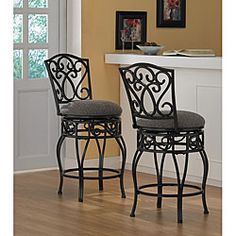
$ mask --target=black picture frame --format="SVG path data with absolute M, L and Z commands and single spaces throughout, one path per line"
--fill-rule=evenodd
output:
M 130 34 L 129 30 L 131 26 L 127 23 L 132 22 L 136 22 L 134 28 L 135 26 L 137 30 L 135 30 L 137 35 L 136 40 L 133 41 L 133 49 L 139 49 L 135 46 L 146 42 L 147 34 L 147 12 L 143 11 L 116 11 L 116 29 L 115 34 L 116 32 L 115 39 L 115 49 L 120 50 L 118 49 L 122 49 L 121 32 L 121 30 L 127 30 L 126 34 L 126 38 L 125 42 L 124 49 L 131 49 L 132 47 L 132 43 L 130 39 Z
M 185 28 L 186 26 L 186 0 L 157 0 L 156 8 L 156 17 L 157 27 L 166 27 Z

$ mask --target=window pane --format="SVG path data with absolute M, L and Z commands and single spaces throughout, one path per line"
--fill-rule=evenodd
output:
M 29 38 L 28 36 L 29 43 L 47 43 L 48 41 L 48 19 L 47 15 L 35 14 L 31 14 L 28 16 L 29 32 Z
M 28 36 L 29 43 L 47 43 L 48 41 L 48 17 L 47 15 L 37 14 L 31 14 L 28 16 L 29 34 L 29 38 Z
M 14 0 L 14 8 L 22 8 L 23 6 L 23 0 Z
M 22 43 L 23 41 L 23 15 L 21 14 L 14 14 L 13 23 L 13 42 L 16 43 Z
M 22 79 L 23 71 L 22 73 L 23 69 L 23 50 L 14 50 L 13 53 L 13 76 L 14 80 L 20 80 Z
M 44 59 L 45 61 L 48 57 L 48 50 L 46 49 L 31 49 L 30 51 L 29 49 L 28 64 L 28 75 L 29 79 L 45 78 L 47 77 L 45 65 L 44 67 Z
M 47 8 L 48 6 L 48 0 L 29 0 L 28 2 L 28 6 L 31 8 Z

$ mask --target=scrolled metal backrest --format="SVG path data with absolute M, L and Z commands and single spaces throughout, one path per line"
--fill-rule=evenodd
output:
M 173 119 L 176 130 L 177 128 L 177 122 L 176 103 L 175 99 L 174 76 L 174 70 L 163 68 L 152 64 L 146 63 L 137 63 L 127 67 L 123 67 L 119 68 L 120 73 L 124 84 L 130 107 L 133 121 L 133 127 L 137 129 L 137 120 L 138 118 L 163 120 L 161 119 Z
M 89 64 L 89 60 L 82 58 L 69 54 L 58 54 L 44 61 L 45 63 L 49 78 L 52 88 L 56 104 L 57 114 L 60 115 L 60 106 L 75 100 L 81 100 L 92 99 L 92 94 L 90 74 Z

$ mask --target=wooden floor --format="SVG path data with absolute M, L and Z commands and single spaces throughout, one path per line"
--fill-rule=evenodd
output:
M 184 203 L 184 224 L 176 224 L 176 199 L 164 199 L 162 209 L 157 209 L 155 198 L 141 195 L 139 199 L 135 218 L 131 218 L 129 215 L 131 209 L 133 197 L 133 186 L 130 172 L 126 171 L 125 184 L 127 199 L 120 199 L 119 184 L 118 179 L 106 180 L 104 184 L 104 191 L 99 194 L 97 181 L 91 181 L 87 180 L 85 183 L 85 194 L 83 203 L 77 202 L 77 180 L 66 179 L 64 183 L 64 192 L 62 197 L 57 196 L 58 175 L 56 171 L 49 171 L 45 172 L 40 172 L 15 175 L 14 206 L 14 226 L 15 236 L 97 236 L 95 235 L 104 236 L 153 236 L 217 236 L 221 235 L 221 189 L 216 187 L 208 186 L 207 191 L 207 196 L 210 215 L 204 215 L 202 209 L 200 196 L 185 198 Z M 145 182 L 155 182 L 155 177 L 147 174 L 142 174 L 141 179 Z

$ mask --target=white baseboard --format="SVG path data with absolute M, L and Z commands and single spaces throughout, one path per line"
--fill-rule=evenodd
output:
M 106 157 L 104 161 L 104 167 L 109 168 L 119 169 L 120 167 L 120 159 L 119 155 L 114 157 Z M 154 174 L 156 174 L 155 168 L 139 164 L 138 169 L 139 172 L 156 175 Z M 58 169 L 58 167 L 54 167 L 52 168 L 46 168 L 29 170 L 21 171 L 17 171 L 13 173 L 15 174 L 19 174 L 35 172 L 43 171 L 56 170 Z M 64 167 L 65 165 L 65 169 L 73 168 L 77 167 L 77 164 L 75 159 L 69 158 L 67 158 L 66 157 Z M 98 159 L 92 159 L 90 160 L 85 160 L 84 166 L 87 167 L 97 167 L 98 165 Z M 207 184 L 210 185 L 216 186 L 218 187 L 222 187 L 222 181 L 217 180 L 209 178 L 208 177 Z M 200 183 L 201 183 L 202 179 L 198 176 L 190 175 L 188 175 L 188 180 L 193 182 Z M 175 172 L 171 171 L 164 171 L 164 175 L 165 177 L 176 178 L 176 176 Z M 131 171 L 132 167 L 131 163 L 126 163 L 126 169 Z
M 18 171 L 14 171 L 14 174 L 23 174 L 27 173 L 40 172 L 45 171 L 56 170 L 59 168 L 57 167 L 49 167 L 51 168 L 46 168 L 34 169 L 26 170 Z
M 138 164 L 138 172 L 150 174 L 156 175 L 156 171 L 155 168 L 150 167 Z M 222 187 L 222 181 L 219 181 L 214 179 L 208 178 L 207 181 L 207 185 L 210 185 L 218 187 Z M 198 176 L 190 175 L 188 175 L 188 181 L 194 182 L 197 183 L 201 183 L 202 180 L 203 179 Z M 165 171 L 164 169 L 164 175 L 165 177 L 176 178 L 176 173 L 172 171 Z M 126 168 L 127 170 L 131 170 L 132 168 L 132 164 L 130 163 L 126 163 Z
M 120 168 L 120 157 L 118 156 L 114 156 L 116 157 L 106 157 L 104 161 L 104 167 L 108 168 L 112 168 L 116 169 Z M 58 167 L 52 167 L 50 168 L 44 168 L 27 170 L 19 171 L 15 171 L 14 174 L 20 174 L 38 172 L 54 170 L 58 170 Z M 76 168 L 77 166 L 76 160 L 71 158 L 66 158 L 65 161 L 65 165 L 64 163 L 65 169 L 73 168 Z M 84 165 L 84 167 L 97 167 L 98 165 L 98 159 L 92 159 L 90 160 L 85 160 Z

